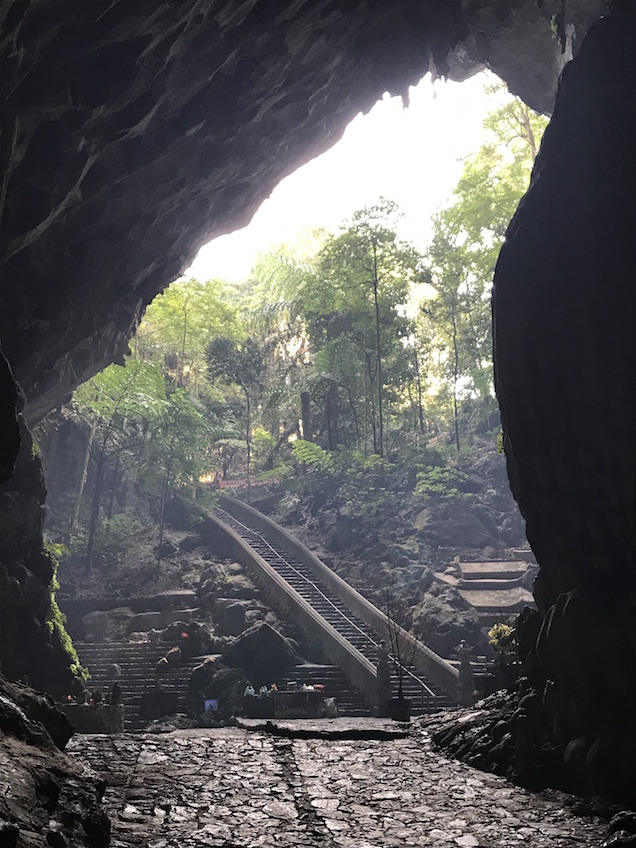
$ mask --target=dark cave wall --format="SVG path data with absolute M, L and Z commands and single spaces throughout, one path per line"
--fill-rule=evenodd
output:
M 402 0 L 391 5 L 377 0 L 345 4 L 316 0 L 225 2 L 137 0 L 132 15 L 129 0 L 105 3 L 67 2 L 53 4 L 12 2 L 2 23 L 4 117 L 2 138 L 10 152 L 2 216 L 0 330 L 4 351 L 28 399 L 28 417 L 32 423 L 66 396 L 72 387 L 122 353 L 143 309 L 154 295 L 183 271 L 204 239 L 242 226 L 282 177 L 332 144 L 359 110 L 369 109 L 386 89 L 403 93 L 427 71 L 431 56 L 441 65 L 448 48 L 462 35 L 456 2 Z
M 636 719 L 635 470 L 636 283 L 635 103 L 636 6 L 621 2 L 612 15 L 593 26 L 577 58 L 564 71 L 552 121 L 545 134 L 529 191 L 511 223 L 495 274 L 494 303 L 495 368 L 511 485 L 527 523 L 527 535 L 541 567 L 534 588 L 539 613 L 527 620 L 521 634 L 530 677 L 540 695 L 553 739 L 562 749 L 562 780 L 573 790 L 611 795 L 630 786 L 635 799 Z

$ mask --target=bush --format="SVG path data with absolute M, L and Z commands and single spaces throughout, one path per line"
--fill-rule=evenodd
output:
M 114 568 L 124 563 L 126 555 L 131 545 L 133 539 L 142 527 L 141 523 L 134 517 L 121 513 L 101 522 L 97 530 L 95 547 L 96 551 L 96 558 L 100 558 L 106 565 Z
M 503 623 L 497 623 L 488 631 L 489 643 L 496 655 L 500 666 L 503 668 L 512 668 L 520 665 L 518 653 L 518 644 L 516 638 L 516 630 L 510 625 Z
M 425 499 L 433 498 L 447 502 L 459 501 L 467 498 L 468 494 L 460 489 L 468 487 L 469 483 L 468 475 L 458 469 L 446 466 L 440 467 L 431 465 L 417 472 L 417 480 L 414 492 L 415 496 Z

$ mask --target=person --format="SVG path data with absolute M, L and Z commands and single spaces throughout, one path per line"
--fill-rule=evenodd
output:
M 112 681 L 116 680 L 121 678 L 122 674 L 122 669 L 119 664 L 114 662 L 109 668 L 109 676 Z
M 179 646 L 175 646 L 166 653 L 165 658 L 170 665 L 175 665 L 181 663 L 183 658 L 181 649 Z
M 121 686 L 117 680 L 112 687 L 110 695 L 110 704 L 113 706 L 117 706 L 122 703 L 122 691 Z

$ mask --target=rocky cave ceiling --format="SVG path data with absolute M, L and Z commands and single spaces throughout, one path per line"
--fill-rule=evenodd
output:
M 334 143 L 357 112 L 369 109 L 385 90 L 402 95 L 430 69 L 459 80 L 488 65 L 533 107 L 550 112 L 560 68 L 576 49 L 590 21 L 603 12 L 607 3 L 591 0 L 564 3 L 547 0 L 417 0 L 338 2 L 331 0 L 183 0 L 176 2 L 113 0 L 2 0 L 0 7 L 0 217 L 0 337 L 3 351 L 27 397 L 27 417 L 32 423 L 68 396 L 71 389 L 126 351 L 127 342 L 146 304 L 187 266 L 203 242 L 242 226 L 281 178 Z

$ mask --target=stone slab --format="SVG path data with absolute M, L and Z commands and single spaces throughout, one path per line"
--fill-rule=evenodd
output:
M 517 610 L 526 605 L 534 605 L 534 598 L 529 591 L 521 587 L 511 589 L 489 590 L 481 590 L 459 589 L 460 595 L 478 611 Z
M 500 562 L 495 561 L 491 562 L 466 562 L 458 563 L 463 580 L 492 578 L 509 579 L 522 576 L 527 570 L 528 564 L 522 561 L 512 561 Z
M 236 727 L 213 730 L 176 731 L 159 737 L 148 734 L 73 738 L 68 748 L 108 779 L 105 802 L 113 821 L 111 847 L 196 848 L 203 846 L 242 848 L 275 845 L 281 848 L 434 848 L 511 848 L 566 848 L 600 845 L 606 824 L 595 818 L 577 818 L 571 811 L 572 798 L 556 792 L 529 793 L 496 776 L 483 773 L 433 752 L 427 733 L 417 728 L 402 738 L 385 740 L 305 739 L 281 738 Z M 373 720 L 329 720 L 328 726 L 375 727 Z M 285 728 L 322 726 L 323 722 L 285 722 Z

